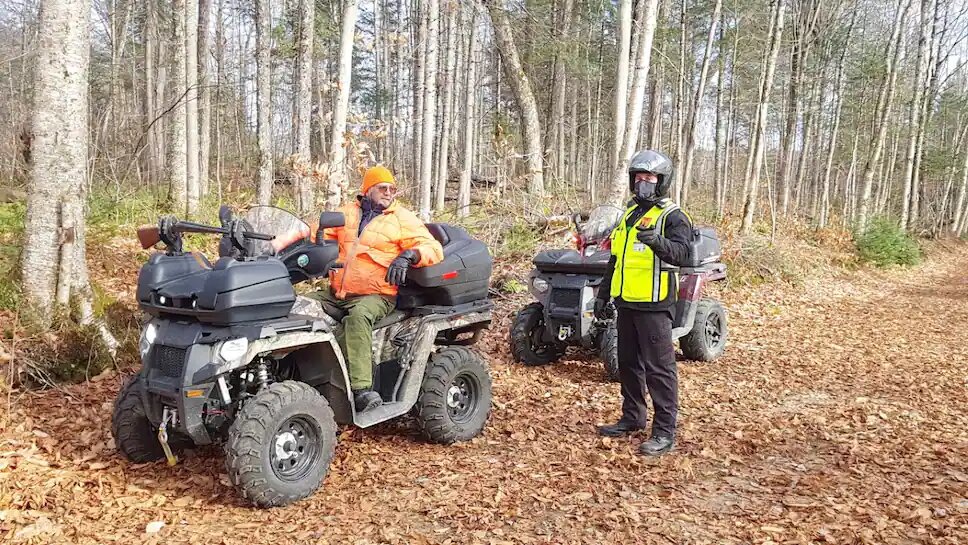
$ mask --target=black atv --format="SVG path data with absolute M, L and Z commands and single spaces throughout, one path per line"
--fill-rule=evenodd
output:
M 150 315 L 140 341 L 143 368 L 123 387 L 115 403 L 112 430 L 118 449 L 134 463 L 164 459 L 176 464 L 178 451 L 196 445 L 223 444 L 228 477 L 246 499 L 261 507 L 281 506 L 309 496 L 321 485 L 334 453 L 338 423 L 367 427 L 413 412 L 425 437 L 444 445 L 477 437 L 488 419 L 491 403 L 491 380 L 486 362 L 469 347 L 490 324 L 492 305 L 486 297 L 492 262 L 485 245 L 456 226 L 428 223 L 428 229 L 445 249 L 442 264 L 411 270 L 406 284 L 401 286 L 396 310 L 374 326 L 374 385 L 385 404 L 365 413 L 356 412 L 343 353 L 337 340 L 341 324 L 323 312 L 317 301 L 296 295 L 293 284 L 325 276 L 338 259 L 338 243 L 322 239 L 322 229 L 344 225 L 342 213 L 323 212 L 315 244 L 307 224 L 282 209 L 261 206 L 250 209 L 244 219 L 233 219 L 227 208 L 221 210 L 221 228 L 163 218 L 158 226 L 138 230 L 145 249 L 162 241 L 166 251 L 152 255 L 139 274 L 137 297 L 140 307 Z M 204 255 L 183 251 L 182 233 L 221 233 L 219 259 L 211 264 Z
M 580 346 L 597 351 L 603 360 L 608 380 L 618 381 L 617 332 L 614 319 L 600 320 L 594 317 L 594 303 L 609 261 L 611 249 L 609 235 L 624 215 L 624 210 L 606 205 L 595 208 L 589 214 L 574 216 L 576 249 L 559 249 L 540 252 L 533 259 L 534 269 L 530 274 L 529 289 L 536 300 L 519 311 L 512 322 L 509 337 L 511 352 L 514 360 L 529 366 L 546 365 L 562 358 L 568 346 Z M 662 265 L 671 270 L 677 270 L 680 277 L 678 298 L 672 332 L 686 359 L 708 362 L 719 357 L 725 348 L 727 329 L 725 311 L 718 300 L 703 297 L 705 282 L 726 279 L 726 265 L 720 262 L 721 247 L 714 229 L 706 227 L 694 228 L 690 266 L 679 268 Z

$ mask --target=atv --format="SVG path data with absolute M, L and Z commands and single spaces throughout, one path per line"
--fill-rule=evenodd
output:
M 138 274 L 137 301 L 149 317 L 140 338 L 141 370 L 124 385 L 114 405 L 112 431 L 117 447 L 130 462 L 141 463 L 164 459 L 174 465 L 181 450 L 201 445 L 222 444 L 229 480 L 247 500 L 260 507 L 282 506 L 311 495 L 324 481 L 336 446 L 337 424 L 366 428 L 412 412 L 425 438 L 445 445 L 480 435 L 491 410 L 491 380 L 486 362 L 469 347 L 490 324 L 492 307 L 486 296 L 492 263 L 486 246 L 457 226 L 428 223 L 428 230 L 443 246 L 445 260 L 440 264 L 411 270 L 399 291 L 396 310 L 373 326 L 374 387 L 385 403 L 367 412 L 357 412 L 340 343 L 341 322 L 327 315 L 316 300 L 297 295 L 293 285 L 326 276 L 338 264 L 338 242 L 323 238 L 323 230 L 345 224 L 342 213 L 322 212 L 314 243 L 309 225 L 283 209 L 258 205 L 236 220 L 225 206 L 220 212 L 220 228 L 163 217 L 157 226 L 139 229 L 139 238 L 146 249 L 163 242 L 165 251 L 153 254 Z M 213 265 L 203 254 L 182 250 L 185 233 L 220 233 L 219 258 Z
M 557 249 L 540 252 L 533 259 L 534 268 L 529 277 L 529 290 L 536 300 L 519 311 L 512 322 L 509 335 L 511 351 L 514 360 L 529 366 L 545 365 L 559 360 L 570 346 L 579 346 L 597 351 L 603 361 L 608 380 L 618 381 L 617 330 L 614 319 L 615 309 L 611 306 L 608 319 L 600 320 L 594 317 L 594 303 L 611 255 L 609 235 L 624 215 L 624 211 L 614 206 L 598 206 L 586 215 L 577 214 L 573 217 L 576 249 Z M 721 355 L 725 347 L 727 328 L 725 312 L 719 300 L 702 297 L 706 282 L 726 279 L 726 266 L 721 261 L 721 247 L 714 228 L 698 227 L 693 230 L 689 267 L 676 268 L 663 263 L 668 270 L 678 270 L 680 281 L 672 333 L 686 359 L 701 361 L 712 361 Z

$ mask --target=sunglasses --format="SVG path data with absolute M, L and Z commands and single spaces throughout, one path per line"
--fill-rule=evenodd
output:
M 397 190 L 397 186 L 390 184 L 380 184 L 373 186 L 372 190 L 373 189 L 382 193 L 391 195 L 396 194 Z

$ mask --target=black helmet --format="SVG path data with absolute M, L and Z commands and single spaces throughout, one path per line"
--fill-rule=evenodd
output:
M 635 153 L 631 159 L 629 165 L 629 189 L 633 194 L 635 191 L 634 184 L 635 174 L 641 172 L 650 172 L 656 175 L 658 179 L 655 195 L 657 199 L 667 197 L 670 189 L 674 180 L 675 171 L 671 159 L 666 155 L 660 152 L 652 150 L 642 150 Z

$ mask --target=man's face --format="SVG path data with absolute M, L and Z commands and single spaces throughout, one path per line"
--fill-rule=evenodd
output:
M 369 189 L 366 196 L 373 202 L 385 208 L 389 207 L 394 201 L 397 189 L 395 185 L 387 183 L 382 183 L 376 185 Z
M 643 181 L 649 183 L 654 184 L 658 184 L 658 178 L 656 174 L 649 172 L 639 172 L 635 174 L 635 182 Z

